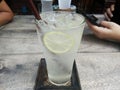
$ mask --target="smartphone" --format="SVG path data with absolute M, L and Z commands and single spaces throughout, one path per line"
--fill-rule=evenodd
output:
M 83 12 L 79 12 L 77 13 L 81 14 L 91 23 L 98 26 L 101 26 L 99 22 L 98 23 L 98 18 L 96 17 L 92 14 L 87 14 Z

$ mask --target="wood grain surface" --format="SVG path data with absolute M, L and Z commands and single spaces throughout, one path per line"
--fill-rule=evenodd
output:
M 13 21 L 10 23 L 4 26 L 5 27 L 0 30 L 0 90 L 33 90 L 38 66 L 39 64 L 40 59 L 42 56 L 42 51 L 40 48 L 39 43 L 37 37 L 35 24 L 34 20 L 34 16 L 15 16 Z M 119 43 L 109 41 L 101 40 L 95 37 L 92 33 L 87 26 L 86 26 L 80 47 L 78 51 L 78 56 L 76 60 L 80 79 L 82 88 L 84 90 L 120 90 L 120 55 L 119 50 L 120 52 L 120 47 Z

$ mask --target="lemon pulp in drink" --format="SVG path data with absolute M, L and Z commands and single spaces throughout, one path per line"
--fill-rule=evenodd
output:
M 65 12 L 46 12 L 41 14 L 43 20 L 44 18 L 45 22 L 46 20 L 48 24 L 41 23 L 41 26 L 40 24 L 41 30 L 37 32 L 42 34 L 37 34 L 41 36 L 41 39 L 43 46 L 42 48 L 44 53 L 47 64 L 48 75 L 49 79 L 50 82 L 56 85 L 65 85 L 69 80 L 70 82 L 72 71 L 73 63 L 76 57 L 78 49 L 80 44 L 83 31 L 85 25 L 84 18 L 82 15 L 79 15 L 75 13 Z

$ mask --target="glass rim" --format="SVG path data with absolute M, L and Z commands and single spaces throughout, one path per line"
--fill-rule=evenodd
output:
M 48 14 L 49 16 L 49 13 L 53 13 L 53 14 L 58 12 L 63 13 L 69 13 L 73 14 L 71 13 L 78 15 L 80 17 L 82 17 L 81 21 L 78 25 L 72 26 L 71 25 L 69 29 L 77 28 L 83 25 L 84 23 L 85 25 L 85 17 L 81 14 L 79 14 L 75 12 L 73 13 L 74 12 L 64 11 L 47 11 L 40 14 L 43 14 L 43 17 L 45 13 L 47 15 Z M 36 24 L 41 24 L 39 23 L 43 24 L 44 22 L 43 18 L 42 20 L 36 20 L 38 19 L 35 20 Z M 62 28 L 67 28 L 64 26 L 62 26 Z M 46 25 L 47 27 L 47 24 Z M 41 27 L 42 27 L 42 26 L 41 25 Z M 62 30 L 61 29 L 61 31 L 62 31 Z M 67 31 L 67 30 L 66 29 L 66 31 Z

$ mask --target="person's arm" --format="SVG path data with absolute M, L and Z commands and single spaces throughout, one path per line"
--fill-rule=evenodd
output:
M 112 40 L 120 42 L 120 25 L 116 24 L 117 23 L 106 21 L 102 21 L 100 24 L 104 27 L 99 27 L 95 25 L 94 25 L 87 21 L 87 23 L 90 28 L 97 37 L 101 39 Z
M 105 13 L 104 14 L 106 18 L 106 20 L 109 20 L 107 21 L 103 21 L 99 24 L 102 26 L 96 26 L 87 21 L 88 25 L 93 32 L 96 36 L 102 39 L 110 40 L 114 41 L 112 40 L 119 42 L 120 42 L 120 11 L 119 13 L 120 9 L 120 0 L 116 0 L 116 3 L 110 6 L 110 8 L 107 8 Z
M 7 23 L 12 20 L 14 15 L 12 11 L 9 7 L 4 0 L 2 0 L 0 3 L 0 26 L 1 26 Z

